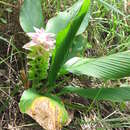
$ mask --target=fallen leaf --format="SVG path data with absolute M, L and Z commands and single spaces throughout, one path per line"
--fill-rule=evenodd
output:
M 67 120 L 63 120 L 64 117 L 63 117 L 65 113 L 64 112 L 68 113 L 64 110 L 66 109 L 61 108 L 58 104 L 59 103 L 57 103 L 51 99 L 47 97 L 38 97 L 40 98 L 36 98 L 33 102 L 30 108 L 26 113 L 38 122 L 44 129 L 49 130 L 61 130 L 62 126 L 66 124 L 67 122 Z

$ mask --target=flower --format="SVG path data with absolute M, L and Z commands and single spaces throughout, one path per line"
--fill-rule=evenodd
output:
M 23 48 L 28 49 L 26 50 L 30 50 L 30 49 L 32 46 L 43 45 L 43 47 L 44 47 L 46 51 L 48 51 L 54 48 L 55 46 L 55 42 L 56 42 L 55 38 L 55 34 L 51 33 L 44 32 L 46 31 L 42 28 L 40 29 L 39 29 L 35 27 L 34 28 L 35 32 L 30 32 L 26 34 L 32 39 L 29 43 L 28 43 L 23 46 Z

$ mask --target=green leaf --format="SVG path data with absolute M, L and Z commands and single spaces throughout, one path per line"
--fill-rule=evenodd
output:
M 50 130 L 50 126 L 56 130 L 58 127 L 58 129 L 62 127 L 61 126 L 65 125 L 69 120 L 69 116 L 67 110 L 66 110 L 64 105 L 62 101 L 57 96 L 53 95 L 43 95 L 39 94 L 36 90 L 32 89 L 25 90 L 20 100 L 19 106 L 22 113 L 25 113 L 32 117 L 35 120 L 44 128 L 48 130 L 49 128 Z
M 77 57 L 82 56 L 83 56 L 85 50 L 87 46 L 87 42 L 85 38 L 81 35 L 80 35 L 76 37 L 75 38 L 72 45 L 69 50 L 69 52 L 66 56 L 64 62 L 64 63 L 70 59 L 76 56 L 79 56 Z M 60 70 L 59 75 L 60 76 L 61 76 L 68 73 L 69 72 L 65 70 L 63 66 Z
M 24 92 L 20 100 L 19 107 L 20 107 L 20 111 L 23 113 L 27 113 L 25 112 L 30 108 L 32 103 L 36 98 L 41 97 L 41 95 L 34 89 L 29 89 L 25 91 Z
M 56 79 L 57 74 L 59 71 L 64 62 L 64 60 L 73 42 L 73 40 L 83 20 L 86 15 L 87 11 L 88 12 L 90 4 L 90 0 L 84 0 L 83 4 L 80 10 L 76 16 L 71 20 L 65 29 L 58 33 L 56 40 L 56 48 L 54 53 L 53 56 L 51 68 L 49 74 L 49 84 L 52 85 Z
M 86 45 L 87 42 L 85 38 L 83 37 L 85 36 L 80 35 L 78 36 L 76 36 L 73 41 L 73 43 L 69 50 L 69 52 L 66 56 L 65 58 L 65 62 L 64 63 L 68 60 L 76 56 L 78 57 L 83 56 L 85 50 L 87 43 Z
M 64 65 L 64 69 L 65 69 L 70 72 L 78 75 L 82 74 L 99 78 L 106 80 L 112 79 L 116 79 L 125 77 L 130 76 L 130 51 L 124 51 L 126 52 L 122 52 L 99 58 L 92 59 L 82 58 L 77 58 L 77 60 L 71 59 Z
M 41 0 L 24 0 L 23 4 L 20 11 L 20 24 L 24 31 L 27 32 L 34 32 L 34 28 L 32 27 L 35 27 L 40 28 L 44 26 L 44 21 L 42 13 Z
M 89 22 L 91 15 L 91 8 L 89 8 L 88 12 L 85 17 L 76 35 L 79 35 L 83 33 L 86 29 L 89 23 Z
M 56 104 L 54 103 L 61 105 L 59 106 L 63 107 L 63 104 L 59 98 L 53 95 L 48 94 L 46 95 L 47 94 L 43 95 L 39 93 L 38 92 L 36 89 L 32 88 L 31 89 L 25 90 L 20 100 L 19 107 L 20 105 L 20 109 L 22 113 L 26 113 L 26 111 L 30 108 L 32 103 L 36 98 L 43 97 L 48 97 L 52 100 L 52 104 L 53 103 Z
M 77 2 L 71 7 L 63 12 L 61 12 L 55 17 L 51 18 L 48 22 L 46 26 L 46 31 L 49 32 L 57 34 L 66 27 L 73 17 L 76 16 L 76 15 L 81 7 L 81 6 L 83 2 L 83 0 L 78 0 L 78 2 Z M 84 19 L 77 33 L 77 35 L 78 35 L 84 32 L 86 28 L 88 25 L 89 20 L 90 18 L 91 10 L 89 7 L 89 10 Z
M 106 100 L 114 102 L 119 102 L 130 101 L 130 89 L 129 87 L 113 88 L 82 88 L 70 86 L 68 86 L 64 88 L 60 91 L 62 92 L 58 94 L 60 95 L 70 93 L 76 94 L 87 99 L 98 100 Z
M 37 110 L 34 110 L 36 106 L 34 106 L 38 103 L 36 102 L 41 102 L 42 105 L 43 101 L 45 105 L 46 103 L 46 107 L 48 107 L 48 110 L 52 109 L 56 109 L 57 111 L 60 110 L 58 113 L 56 112 L 58 114 L 59 112 L 59 115 L 55 115 L 56 116 L 55 118 L 61 117 L 60 118 L 62 119 L 58 119 L 56 120 L 61 121 L 61 123 L 65 124 L 68 119 L 68 114 L 64 106 L 64 105 L 60 99 L 61 98 L 56 97 L 58 96 L 52 95 L 43 95 L 39 93 L 34 89 L 30 88 L 32 89 L 25 90 L 20 100 L 19 107 L 20 107 L 20 111 L 23 113 L 29 114 L 28 113 L 29 110 L 35 111 Z M 40 110 L 42 109 L 44 110 L 44 108 L 41 108 L 43 105 L 39 106 L 38 106 Z M 43 112 L 43 111 L 39 111 L 42 112 Z M 50 114 L 48 115 L 50 116 Z M 50 118 L 52 117 L 48 117 Z M 53 116 L 52 118 L 54 118 Z

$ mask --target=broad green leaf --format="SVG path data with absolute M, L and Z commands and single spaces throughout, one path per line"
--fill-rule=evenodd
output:
M 90 7 L 87 14 L 86 15 L 78 31 L 76 35 L 79 35 L 83 33 L 86 29 L 89 23 L 89 22 L 91 15 L 91 7 Z
M 77 60 L 71 59 L 64 65 L 64 69 L 65 69 L 70 72 L 78 75 L 82 74 L 99 78 L 106 80 L 112 79 L 116 79 L 125 77 L 130 76 L 130 51 L 124 51 L 126 52 L 122 52 L 99 58 L 92 59 L 82 58 L 77 58 Z
M 75 38 L 72 45 L 69 50 L 69 52 L 66 56 L 64 62 L 65 64 L 66 62 L 67 61 L 72 58 L 76 56 L 79 56 L 77 57 L 82 56 L 83 56 L 85 50 L 87 45 L 87 42 L 85 38 L 81 35 L 80 35 L 76 37 Z M 67 71 L 62 67 L 59 73 L 59 76 L 63 75 L 69 72 Z
M 68 118 L 68 113 L 65 108 L 64 105 L 59 98 L 53 95 L 43 95 L 39 94 L 36 90 L 32 89 L 27 89 L 23 94 L 20 100 L 19 106 L 22 113 L 26 113 L 27 114 L 37 121 L 44 129 L 50 129 L 50 125 L 52 129 L 55 130 L 60 128 L 68 122 L 69 116 Z
M 20 24 L 24 31 L 27 32 L 34 32 L 34 27 L 40 28 L 44 26 L 44 21 L 42 13 L 41 0 L 24 0 L 23 4 L 20 11 Z
M 78 0 L 78 2 L 77 2 L 71 7 L 63 12 L 61 12 L 56 16 L 50 19 L 47 24 L 46 27 L 46 31 L 49 32 L 53 33 L 58 34 L 58 32 L 59 32 L 67 26 L 71 19 L 75 16 L 76 16 L 76 15 L 81 7 L 81 6 L 83 2 L 83 0 Z M 89 7 L 89 11 L 86 15 L 77 33 L 77 35 L 78 35 L 84 32 L 87 26 L 88 26 L 88 21 L 89 23 L 91 9 Z
M 86 45 L 87 42 L 85 38 L 83 37 L 85 36 L 80 35 L 78 36 L 76 36 L 73 41 L 72 45 L 69 50 L 69 53 L 66 55 L 64 63 L 68 60 L 76 56 L 78 57 L 83 56 L 84 52 L 86 48 L 87 43 Z
M 82 88 L 70 86 L 68 86 L 64 88 L 60 91 L 62 92 L 58 94 L 60 95 L 70 93 L 76 94 L 87 99 L 98 100 L 106 100 L 114 102 L 119 102 L 130 101 L 130 87 L 110 88 Z
M 49 74 L 49 84 L 52 85 L 56 79 L 57 74 L 59 71 L 64 62 L 64 60 L 73 42 L 73 40 L 83 20 L 86 15 L 87 11 L 88 12 L 90 4 L 90 0 L 84 0 L 83 4 L 82 4 L 81 8 L 78 13 L 69 23 L 66 28 L 58 33 L 56 40 L 56 48 L 53 56 L 51 68 Z
M 20 100 L 19 107 L 20 107 L 20 111 L 23 113 L 27 113 L 25 112 L 30 108 L 32 103 L 36 98 L 41 97 L 41 95 L 34 89 L 29 89 L 25 91 L 24 92 Z
M 46 94 L 44 95 L 40 94 L 37 90 L 36 92 L 36 89 L 33 88 L 25 90 L 20 100 L 19 106 L 22 113 L 26 113 L 26 112 L 31 106 L 33 102 L 36 98 L 44 97 L 48 97 L 53 100 L 52 101 L 52 102 L 56 102 L 55 101 L 60 105 L 63 107 L 62 104 L 63 106 L 63 104 L 58 97 L 57 97 L 53 95 L 53 96 L 48 94 L 47 96 Z
M 20 100 L 19 107 L 20 107 L 20 111 L 23 113 L 25 113 L 29 110 L 33 103 L 36 99 L 45 97 L 49 98 L 49 99 L 53 105 L 58 105 L 62 110 L 63 112 L 65 110 L 64 105 L 59 98 L 53 95 L 45 95 L 47 94 L 43 95 L 41 94 L 36 91 L 35 89 L 31 88 L 32 89 L 25 90 Z M 67 118 L 66 115 L 67 117 L 66 113 L 67 114 L 66 112 L 64 113 L 66 118 Z

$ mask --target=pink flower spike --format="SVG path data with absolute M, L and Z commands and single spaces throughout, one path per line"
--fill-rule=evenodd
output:
M 32 39 L 29 43 L 28 43 L 23 46 L 23 48 L 27 49 L 28 50 L 33 46 L 41 45 L 46 49 L 44 50 L 48 51 L 52 49 L 54 49 L 56 41 L 55 38 L 55 34 L 46 32 L 45 31 L 43 28 L 39 29 L 35 27 L 34 28 L 35 32 L 30 32 L 26 34 Z
M 27 33 L 27 34 L 31 39 L 35 39 L 38 35 L 35 33 L 29 32 L 31 33 Z
M 30 42 L 24 45 L 23 48 L 29 50 L 31 50 L 29 49 L 33 46 L 35 46 L 38 45 L 34 42 L 30 41 Z
M 39 29 L 39 28 L 34 27 L 35 32 L 38 33 L 44 33 L 45 32 L 44 28 Z
M 35 27 L 33 27 L 36 33 L 39 33 L 40 31 L 41 30 Z

